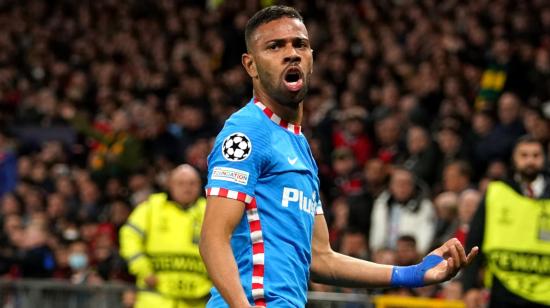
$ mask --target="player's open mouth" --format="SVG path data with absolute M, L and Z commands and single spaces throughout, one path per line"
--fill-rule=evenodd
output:
M 284 75 L 284 83 L 288 90 L 292 92 L 295 92 L 300 91 L 303 85 L 303 81 L 302 74 L 299 68 L 295 67 L 288 68 Z

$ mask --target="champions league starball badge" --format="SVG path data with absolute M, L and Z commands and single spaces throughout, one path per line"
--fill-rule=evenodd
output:
M 248 137 L 242 133 L 234 133 L 229 136 L 225 138 L 222 147 L 222 153 L 225 159 L 232 161 L 242 161 L 246 159 L 250 154 L 252 149 L 252 145 Z

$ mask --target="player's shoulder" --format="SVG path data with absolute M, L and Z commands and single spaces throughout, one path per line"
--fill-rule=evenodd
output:
M 253 139 L 260 140 L 267 139 L 270 134 L 269 129 L 269 123 L 266 122 L 266 118 L 259 108 L 252 103 L 248 103 L 239 110 L 231 115 L 226 121 L 223 128 L 220 132 L 219 136 L 224 138 L 232 134 L 238 133 L 243 134 L 249 139 Z
M 230 116 L 226 121 L 223 128 L 218 135 L 215 142 L 214 148 L 212 153 L 221 153 L 226 160 L 233 161 L 241 161 L 247 159 L 250 155 L 255 160 L 263 160 L 270 143 L 271 133 L 268 126 L 265 122 L 265 116 L 263 116 L 260 109 L 252 103 L 248 104 Z
M 261 123 L 265 121 L 265 116 L 257 106 L 253 103 L 249 102 L 244 106 L 240 109 L 231 115 L 226 121 L 226 126 L 230 126 L 232 125 L 258 127 Z

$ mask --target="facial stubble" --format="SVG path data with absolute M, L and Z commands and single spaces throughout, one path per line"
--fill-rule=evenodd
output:
M 302 89 L 295 93 L 289 91 L 284 88 L 284 86 L 278 76 L 275 76 L 268 70 L 263 69 L 259 64 L 257 67 L 259 81 L 263 88 L 265 89 L 266 93 L 278 103 L 284 106 L 295 108 L 303 101 L 307 93 L 309 86 L 309 76 L 304 75 L 302 78 L 304 83 Z

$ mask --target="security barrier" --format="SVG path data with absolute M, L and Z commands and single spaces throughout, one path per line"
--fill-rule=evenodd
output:
M 308 301 L 307 308 L 373 308 L 374 305 L 372 301 L 372 297 L 366 294 L 346 293 L 317 292 L 316 292 L 308 292 Z
M 48 280 L 0 280 L 0 308 L 126 308 L 123 304 L 123 295 L 126 290 L 131 290 L 132 287 L 124 284 L 110 283 L 105 283 L 98 285 L 86 285 L 72 284 L 66 281 Z
M 12 280 L 0 279 L 0 308 L 131 308 L 124 300 L 125 294 L 134 290 L 132 285 L 108 282 L 97 285 L 72 284 L 66 281 L 56 280 Z M 366 294 L 344 293 L 309 292 L 307 308 L 434 308 L 465 308 L 464 303 L 460 301 L 449 301 L 432 299 L 390 296 L 379 296 L 373 297 Z

